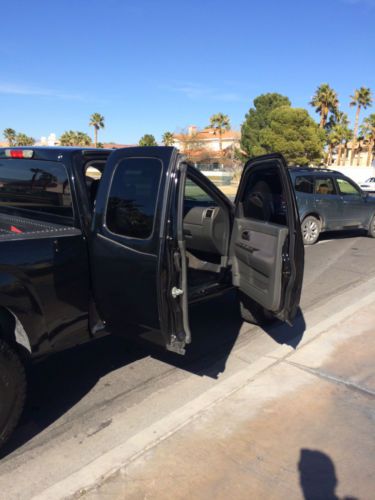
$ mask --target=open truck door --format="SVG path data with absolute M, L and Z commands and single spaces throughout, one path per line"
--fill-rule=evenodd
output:
M 248 304 L 254 304 L 265 312 L 291 324 L 298 310 L 302 286 L 304 263 L 304 250 L 296 199 L 286 163 L 282 155 L 274 154 L 252 159 L 244 167 L 235 202 L 235 212 L 230 247 L 233 283 L 239 290 L 242 296 L 246 299 Z M 242 308 L 246 313 L 246 300 Z
M 184 346 L 191 340 L 186 317 L 182 310 L 187 295 L 183 287 L 184 262 L 181 258 L 177 230 L 177 206 L 178 202 L 177 179 L 181 173 L 179 169 L 179 157 L 176 149 L 169 147 L 120 148 L 110 155 L 97 194 L 90 245 L 90 255 L 94 298 L 101 320 L 110 332 L 119 335 L 140 337 L 152 342 L 163 345 L 168 349 L 180 353 L 184 353 Z

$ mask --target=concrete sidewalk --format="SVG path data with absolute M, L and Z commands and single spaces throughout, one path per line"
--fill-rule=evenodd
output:
M 354 497 L 362 500 L 374 498 L 375 492 L 375 339 L 375 302 L 361 309 L 350 317 L 316 336 L 296 350 L 288 346 L 282 346 L 263 357 L 266 368 L 228 396 L 200 414 L 186 425 L 144 453 L 118 472 L 108 478 L 94 490 L 81 494 L 85 500 L 150 498 L 155 499 L 281 499 Z M 236 355 L 241 358 L 241 351 Z

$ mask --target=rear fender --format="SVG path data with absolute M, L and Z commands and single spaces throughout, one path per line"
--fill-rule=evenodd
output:
M 30 353 L 47 350 L 49 345 L 48 333 L 42 308 L 32 288 L 31 284 L 20 281 L 17 277 L 10 273 L 0 272 L 0 335 L 11 335 L 14 341 L 25 349 Z

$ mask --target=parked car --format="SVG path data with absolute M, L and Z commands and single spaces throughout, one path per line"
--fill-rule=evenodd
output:
M 279 154 L 251 160 L 245 165 L 235 203 L 231 202 L 214 184 L 170 147 L 145 147 L 110 150 L 73 148 L 0 148 L 0 445 L 4 443 L 16 425 L 24 403 L 26 387 L 25 362 L 91 340 L 108 333 L 142 339 L 182 355 L 194 337 L 189 328 L 189 304 L 216 296 L 232 289 L 238 290 L 242 315 L 245 320 L 255 322 L 272 316 L 291 323 L 299 306 L 304 264 L 304 251 L 295 194 L 285 161 Z
M 359 184 L 360 188 L 364 191 L 366 192 L 375 193 L 375 177 L 372 177 L 368 179 L 363 183 Z
M 289 169 L 290 174 L 295 190 L 302 228 L 303 240 L 306 245 L 311 245 L 317 242 L 321 232 L 360 228 L 365 229 L 370 237 L 375 237 L 375 199 L 364 193 L 354 181 L 339 172 L 325 169 L 293 167 Z

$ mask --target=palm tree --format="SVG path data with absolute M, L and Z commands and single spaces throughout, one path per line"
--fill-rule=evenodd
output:
M 361 133 L 364 137 L 368 143 L 368 149 L 366 165 L 370 167 L 372 160 L 372 156 L 375 143 L 375 113 L 374 113 L 365 118 L 361 127 Z
M 16 132 L 14 129 L 10 128 L 6 128 L 3 132 L 4 139 L 5 138 L 8 142 L 8 144 L 10 147 L 15 145 L 16 137 Z
M 75 132 L 71 130 L 70 130 L 63 133 L 60 138 L 60 144 L 63 146 L 74 146 L 75 144 Z
M 93 113 L 90 118 L 90 121 L 89 126 L 95 127 L 94 128 L 94 144 L 96 148 L 97 146 L 98 130 L 102 128 L 104 128 L 104 116 L 99 113 Z
M 15 140 L 15 144 L 18 146 L 29 146 L 34 145 L 35 141 L 35 139 L 23 133 L 18 133 L 16 136 Z
M 353 107 L 357 106 L 355 118 L 355 123 L 354 128 L 352 145 L 351 154 L 351 164 L 353 161 L 354 155 L 356 152 L 356 148 L 358 128 L 360 111 L 362 108 L 365 109 L 370 106 L 371 106 L 372 102 L 372 94 L 370 88 L 361 87 L 358 89 L 356 89 L 353 96 L 350 96 L 352 100 L 349 105 Z
M 168 131 L 164 133 L 162 137 L 162 141 L 165 146 L 173 146 L 175 141 L 174 134 L 171 132 Z
M 91 145 L 91 139 L 86 133 L 78 131 L 74 131 L 70 130 L 63 133 L 60 138 L 60 144 L 63 146 L 87 146 Z
M 338 97 L 336 91 L 330 87 L 328 83 L 324 83 L 319 86 L 316 90 L 314 95 L 311 100 L 310 105 L 315 107 L 315 111 L 320 114 L 320 128 L 324 128 L 326 124 L 328 115 L 329 112 L 334 113 L 337 111 L 338 105 Z
M 230 130 L 230 120 L 228 116 L 222 113 L 218 113 L 213 115 L 210 117 L 210 127 L 214 129 L 216 134 L 217 131 L 219 135 L 219 141 L 220 153 L 222 150 L 222 136 L 223 130 Z
M 327 141 L 328 147 L 327 160 L 327 165 L 330 166 L 332 162 L 332 159 L 334 148 L 340 144 L 340 137 L 338 131 L 336 127 L 333 127 L 331 131 L 327 134 Z
M 75 141 L 76 145 L 81 146 L 90 146 L 92 142 L 90 137 L 87 134 L 83 132 L 77 131 L 75 134 Z

